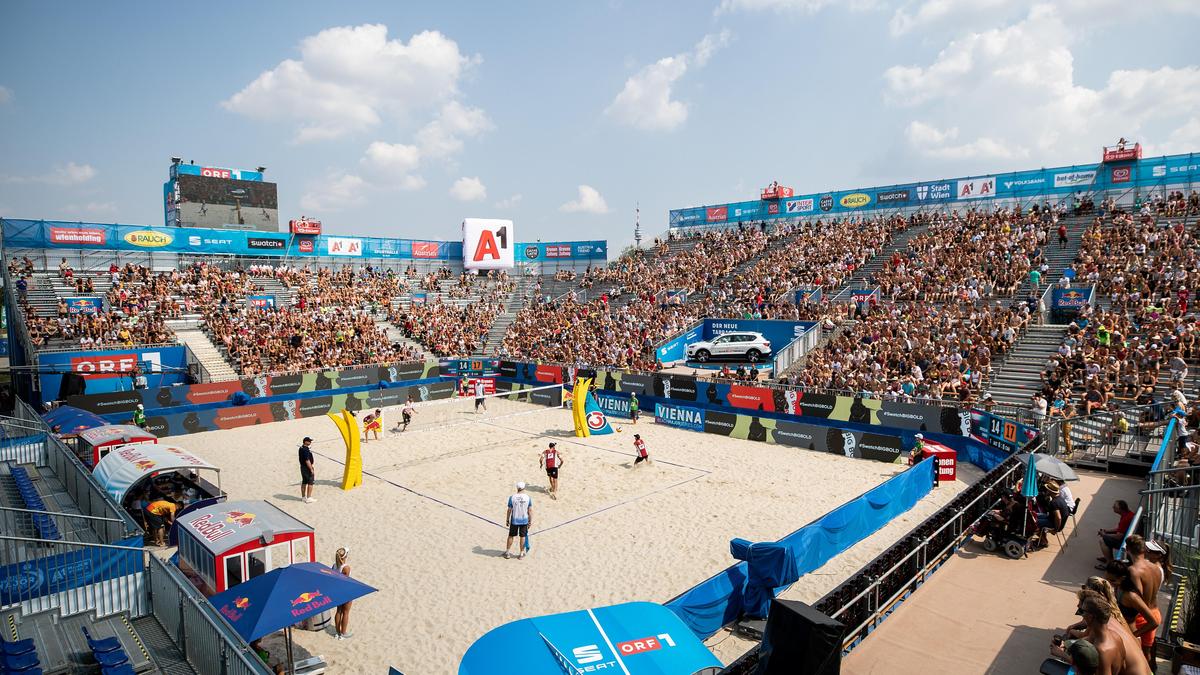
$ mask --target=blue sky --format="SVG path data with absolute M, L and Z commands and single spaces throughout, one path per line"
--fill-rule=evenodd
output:
M 0 216 L 158 224 L 162 219 L 161 186 L 172 154 L 207 165 L 248 168 L 263 164 L 279 186 L 281 220 L 305 214 L 323 220 L 327 232 L 452 239 L 465 216 L 513 218 L 520 240 L 608 238 L 617 246 L 631 240 L 635 204 L 641 203 L 643 230 L 650 236 L 666 231 L 667 209 L 750 198 L 771 179 L 808 191 L 1096 161 L 1100 146 L 1122 135 L 1141 140 L 1154 153 L 1200 151 L 1200 51 L 1195 50 L 1200 4 L 1189 0 L 1130 2 L 1069 0 L 1048 4 L 1009 0 L 920 0 L 892 3 L 863 0 L 711 0 L 706 3 L 400 3 L 378 2 L 133 3 L 5 2 L 0 13 Z

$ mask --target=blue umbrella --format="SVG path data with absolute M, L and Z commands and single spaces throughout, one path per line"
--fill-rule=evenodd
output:
M 1039 490 L 1037 481 L 1038 473 L 1036 466 L 1036 457 L 1031 453 L 1028 457 L 1026 466 L 1026 470 L 1022 486 L 1021 495 L 1026 498 L 1037 498 Z
M 294 624 L 377 590 L 368 585 L 344 575 L 321 563 L 307 562 L 282 567 L 244 582 L 210 598 L 210 602 L 239 635 L 249 642 L 285 628 L 289 631 L 289 661 L 291 660 L 290 629 Z

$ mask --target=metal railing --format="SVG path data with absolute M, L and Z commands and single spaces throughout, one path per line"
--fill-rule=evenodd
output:
M 783 372 L 802 359 L 820 343 L 824 332 L 819 322 L 812 326 L 802 335 L 786 345 L 775 357 L 773 367 L 773 373 Z
M 1018 483 L 1023 475 L 1023 466 L 1011 458 L 975 485 L 982 487 L 968 503 L 960 504 L 958 498 L 941 509 L 876 560 L 890 560 L 898 553 L 897 548 L 906 547 L 911 549 L 879 574 L 870 573 L 870 568 L 876 561 L 868 564 L 856 577 L 869 573 L 869 582 L 858 593 L 847 599 L 840 598 L 853 578 L 818 601 L 816 606 L 832 618 L 841 620 L 848 628 L 844 634 L 843 649 L 850 650 L 871 632 L 909 595 L 927 580 L 971 535 L 973 525 L 996 504 L 1002 491 L 1010 489 Z M 949 512 L 949 519 L 934 529 L 925 533 L 933 523 L 946 519 Z M 916 542 L 911 542 L 914 537 L 921 538 Z
M 1066 459 L 1083 460 L 1106 464 L 1114 458 L 1140 461 L 1153 441 L 1161 434 L 1173 437 L 1174 426 L 1161 418 L 1164 411 L 1163 404 L 1151 404 L 1112 410 L 1101 410 L 1090 415 L 1067 418 L 1058 418 L 1041 424 L 1043 444 L 1040 452 Z
M 150 610 L 189 662 L 201 673 L 232 675 L 263 675 L 271 672 L 243 640 L 217 614 L 212 606 L 177 569 L 150 555 L 146 571 Z
M 16 570 L 7 574 L 0 589 L 0 603 L 5 609 L 18 607 L 24 615 L 57 608 L 64 615 L 93 610 L 99 616 L 126 611 L 135 616 L 145 615 L 146 610 L 143 573 L 146 552 L 138 546 L 82 542 L 70 542 L 2 534 L 0 538 L 0 565 L 18 565 Z
M 67 493 L 83 514 L 105 519 L 97 522 L 95 529 L 102 542 L 111 543 L 131 535 L 140 534 L 142 530 L 134 520 L 111 496 L 106 493 L 94 479 L 90 471 L 61 440 L 55 437 L 45 423 L 28 404 L 18 399 L 14 406 L 14 416 L 28 427 L 41 429 L 45 435 L 43 456 L 33 464 L 49 466 Z

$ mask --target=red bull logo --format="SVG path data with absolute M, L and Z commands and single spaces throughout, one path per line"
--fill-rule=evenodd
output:
M 134 461 L 134 466 L 143 472 L 151 470 L 156 464 L 153 460 L 145 459 Z
M 301 617 L 332 604 L 332 600 L 318 590 L 313 590 L 315 591 L 302 593 L 291 601 L 291 614 L 295 617 Z
M 239 527 L 245 527 L 255 522 L 256 514 L 238 511 L 231 511 L 223 513 L 226 522 Z
M 248 608 L 250 604 L 249 599 L 244 597 L 240 597 L 235 599 L 234 606 L 239 609 L 244 610 Z
M 316 598 L 322 596 L 322 593 L 318 590 L 311 592 L 306 592 L 301 594 L 292 600 L 291 604 L 293 607 L 311 602 Z

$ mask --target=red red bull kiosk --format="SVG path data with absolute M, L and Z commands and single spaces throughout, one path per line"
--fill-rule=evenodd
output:
M 178 538 L 178 567 L 206 597 L 222 592 L 240 583 L 275 569 L 295 563 L 315 561 L 313 528 L 268 502 L 260 500 L 238 500 L 216 504 L 190 512 L 178 518 L 175 530 Z
M 90 468 L 94 468 L 109 452 L 112 448 L 122 445 L 138 443 L 158 443 L 158 438 L 154 434 L 133 425 L 106 425 L 81 431 L 77 434 L 79 439 L 77 453 L 81 461 Z

